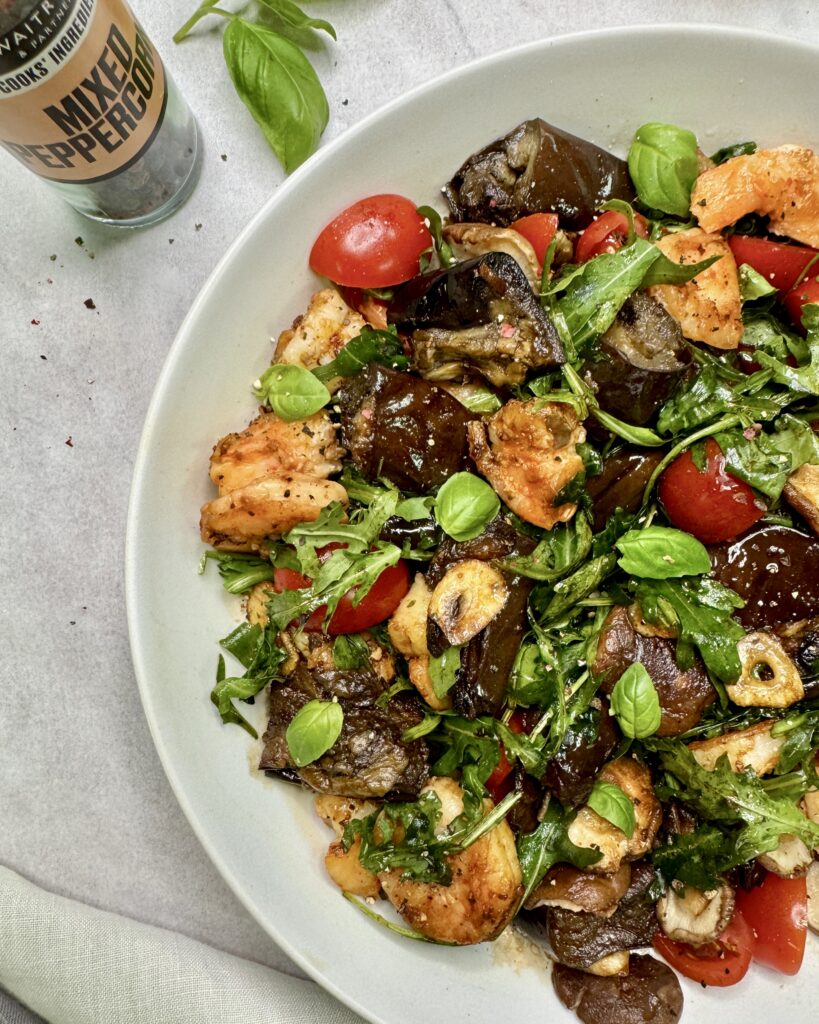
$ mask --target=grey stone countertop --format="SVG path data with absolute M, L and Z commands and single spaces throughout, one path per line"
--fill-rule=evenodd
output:
M 248 958 L 297 972 L 234 897 L 196 841 L 163 774 L 140 705 L 129 652 L 123 592 L 123 548 L 131 473 L 149 398 L 177 328 L 222 253 L 284 177 L 253 121 L 236 97 L 222 61 L 218 19 L 178 47 L 170 37 L 196 6 L 196 0 L 133 0 L 137 12 L 200 121 L 206 151 L 201 181 L 188 203 L 167 222 L 139 232 L 100 227 L 78 215 L 6 154 L 0 154 L 0 326 L 2 461 L 8 471 L 0 491 L 0 528 L 2 540 L 0 740 L 0 861 L 58 893 L 181 932 Z M 335 24 L 339 40 L 311 53 L 327 90 L 332 115 L 324 140 L 332 139 L 381 104 L 441 72 L 482 55 L 553 34 L 613 25 L 680 21 L 726 23 L 819 41 L 816 4 L 786 0 L 503 0 L 307 0 L 307 8 Z

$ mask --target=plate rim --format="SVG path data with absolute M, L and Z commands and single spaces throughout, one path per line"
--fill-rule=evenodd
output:
M 381 105 L 321 147 L 308 160 L 276 186 L 222 254 L 200 288 L 185 315 L 168 350 L 151 395 L 137 447 L 128 499 L 124 554 L 124 593 L 130 652 L 142 707 L 164 774 L 183 813 L 201 846 L 231 891 L 264 932 L 312 980 L 348 1008 L 374 1024 L 388 1024 L 377 1010 L 368 1008 L 329 977 L 291 942 L 285 933 L 262 914 L 244 883 L 231 869 L 217 850 L 178 776 L 172 756 L 161 735 L 158 707 L 154 702 L 139 639 L 142 626 L 138 595 L 138 523 L 141 498 L 149 470 L 150 454 L 158 425 L 158 414 L 166 400 L 166 394 L 178 363 L 182 360 L 200 310 L 228 270 L 236 254 L 274 206 L 284 202 L 318 166 L 333 159 L 337 150 L 350 144 L 398 108 L 461 77 L 521 55 L 566 45 L 573 46 L 589 40 L 616 39 L 627 34 L 653 35 L 680 34 L 718 36 L 740 40 L 781 44 L 819 59 L 819 44 L 785 33 L 698 20 L 624 24 L 549 35 L 469 60 L 405 91 Z

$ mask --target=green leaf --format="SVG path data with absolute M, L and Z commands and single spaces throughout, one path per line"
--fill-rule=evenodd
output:
M 274 570 L 269 560 L 263 559 L 255 555 L 236 552 L 209 550 L 203 554 L 200 571 L 203 571 L 208 561 L 215 560 L 225 588 L 229 593 L 242 594 L 253 588 L 257 583 L 273 579 Z
M 580 869 L 585 869 L 600 860 L 603 854 L 598 850 L 578 847 L 568 839 L 568 827 L 575 814 L 565 811 L 553 797 L 549 802 L 543 819 L 534 831 L 519 836 L 517 844 L 518 856 L 523 877 L 524 893 L 521 901 L 523 905 L 551 867 L 558 863 L 568 863 Z
M 688 218 L 691 190 L 699 172 L 696 136 L 691 132 L 673 125 L 651 121 L 638 128 L 628 154 L 629 171 L 641 202 L 651 208 L 684 218 Z
M 249 668 L 257 654 L 263 630 L 260 626 L 245 621 L 219 642 L 221 646 L 238 660 L 245 669 Z
M 653 285 L 667 284 L 676 285 L 687 283 L 723 257 L 716 255 L 695 263 L 677 263 L 669 259 L 661 250 L 659 255 L 649 268 L 641 283 L 641 287 L 646 288 Z
M 224 658 L 220 655 L 217 667 L 216 683 L 211 693 L 211 700 L 218 710 L 223 723 L 239 725 L 256 739 L 258 733 L 233 705 L 234 700 L 249 700 L 279 675 L 278 669 L 288 655 L 277 645 L 277 632 L 271 628 L 263 629 L 245 622 L 220 642 L 222 646 L 237 658 L 246 670 L 243 676 L 226 678 Z
M 451 248 L 444 238 L 442 220 L 440 215 L 433 207 L 425 205 L 417 208 L 416 212 L 427 221 L 434 245 L 421 254 L 420 271 L 424 274 L 429 268 L 433 250 L 437 253 L 440 266 L 446 268 L 452 266 L 456 261 Z
M 490 414 L 495 412 L 503 406 L 499 397 L 490 388 L 480 385 L 473 385 L 468 388 L 461 389 L 455 396 L 462 405 L 471 411 L 482 414 Z
M 274 364 L 265 371 L 254 388 L 255 396 L 270 407 L 277 416 L 288 422 L 305 419 L 317 412 L 330 402 L 331 396 L 325 385 L 318 380 L 314 374 L 302 367 L 294 364 Z
M 745 141 L 721 148 L 714 153 L 710 158 L 715 165 L 719 165 L 738 156 L 746 155 L 750 155 L 756 152 L 757 148 L 757 144 L 752 141 Z
M 342 891 L 343 897 L 358 908 L 363 914 L 383 927 L 405 938 L 443 946 L 453 946 L 457 943 L 435 940 L 418 932 L 389 920 L 375 911 L 364 902 L 347 891 Z
M 773 431 L 752 430 L 747 432 L 736 429 L 715 434 L 715 439 L 725 456 L 725 465 L 730 472 L 761 492 L 774 501 L 778 499 L 791 473 L 805 462 L 819 463 L 819 440 L 809 424 L 791 415 L 783 414 L 775 422 Z
M 288 749 L 295 765 L 301 767 L 314 762 L 330 749 L 339 737 L 343 726 L 344 714 L 340 703 L 332 701 L 311 700 L 301 708 L 291 720 L 287 728 L 285 736 Z
M 626 533 L 614 543 L 621 554 L 617 564 L 628 574 L 645 578 L 662 579 L 707 573 L 711 571 L 710 558 L 704 545 L 690 534 L 674 529 L 656 526 L 649 526 L 643 529 L 633 530 Z
M 366 640 L 360 635 L 356 634 L 338 635 L 334 640 L 332 653 L 335 668 L 341 671 L 355 670 L 366 666 L 369 661 L 369 650 Z
M 260 24 L 234 17 L 229 23 L 223 37 L 224 57 L 236 90 L 258 124 L 288 174 L 316 150 L 329 117 L 329 108 L 324 91 L 313 67 L 299 48 L 284 37 Z
M 617 681 L 611 694 L 611 709 L 616 717 L 624 735 L 633 738 L 644 738 L 655 733 L 661 722 L 661 710 L 657 692 L 649 673 L 640 661 L 630 665 Z
M 632 801 L 620 787 L 599 778 L 595 783 L 586 801 L 588 806 L 600 816 L 624 832 L 627 838 L 631 839 L 634 833 L 636 821 L 634 805 Z
M 410 522 L 429 519 L 431 515 L 431 511 L 434 504 L 434 499 L 429 496 L 424 497 L 417 497 L 404 499 L 397 505 L 394 514 L 404 520 Z
M 502 560 L 501 567 L 507 571 L 532 579 L 549 582 L 559 579 L 580 565 L 590 551 L 592 542 L 592 531 L 587 517 L 580 512 L 568 523 L 558 524 L 543 537 L 536 547 L 529 555 L 511 556 Z
M 313 18 L 309 16 L 291 0 L 258 0 L 258 2 L 276 15 L 288 26 L 295 29 L 312 29 L 324 31 L 336 41 L 337 37 L 334 27 L 327 20 Z
M 696 646 L 707 668 L 716 678 L 725 683 L 733 683 L 742 671 L 736 642 L 746 633 L 732 617 L 733 611 L 744 606 L 744 601 L 732 590 L 707 577 L 676 580 L 641 580 L 634 593 L 644 618 L 652 624 L 677 627 L 680 641 Z
M 749 265 L 742 263 L 738 269 L 741 299 L 743 303 L 770 296 L 776 294 L 777 290 L 765 277 Z
M 442 529 L 456 541 L 464 541 L 473 539 L 481 534 L 488 523 L 496 517 L 500 508 L 499 498 L 490 485 L 480 478 L 468 472 L 458 472 L 449 478 L 439 490 L 435 500 L 435 517 Z
M 574 404 L 579 417 L 584 420 L 589 412 L 605 427 L 616 435 L 634 444 L 645 447 L 655 447 L 665 445 L 666 441 L 651 429 L 625 423 L 601 409 L 593 391 L 571 364 L 567 362 L 560 368 L 573 396 L 578 401 Z M 538 393 L 537 380 L 529 384 L 532 390 Z M 550 396 L 552 401 L 557 400 L 554 396 Z M 555 503 L 560 503 L 560 495 Z
M 438 699 L 442 699 L 455 684 L 461 661 L 461 647 L 450 647 L 445 650 L 441 656 L 430 656 L 428 671 L 434 694 Z
M 616 556 L 612 551 L 587 562 L 569 576 L 554 584 L 551 597 L 545 604 L 541 612 L 541 621 L 545 623 L 559 618 L 571 609 L 581 600 L 598 588 L 603 581 L 616 567 Z
M 603 333 L 611 326 L 624 302 L 641 284 L 649 268 L 662 255 L 656 246 L 638 237 L 634 242 L 611 254 L 600 254 L 552 284 L 550 293 L 562 292 L 555 303 L 556 309 L 564 321 L 576 348 L 580 350 L 593 338 Z
M 370 363 L 376 363 L 394 369 L 405 369 L 409 364 L 409 360 L 405 353 L 401 342 L 394 330 L 377 330 L 365 325 L 358 335 L 346 344 L 332 361 L 315 368 L 311 372 L 323 385 L 338 377 L 350 377 L 356 375 Z

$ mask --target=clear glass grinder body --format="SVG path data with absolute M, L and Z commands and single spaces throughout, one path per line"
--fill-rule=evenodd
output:
M 158 53 L 123 0 L 0 0 L 0 145 L 56 189 L 78 211 L 100 222 L 132 227 L 150 224 L 172 213 L 189 195 L 197 181 L 201 160 L 201 142 L 195 118 L 166 71 Z M 11 199 L 3 195 L 0 207 Z

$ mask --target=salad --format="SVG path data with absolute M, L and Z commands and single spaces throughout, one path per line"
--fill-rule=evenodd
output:
M 659 122 L 638 128 L 626 161 L 535 118 L 469 157 L 444 188 L 449 216 L 400 195 L 367 196 L 340 213 L 316 238 L 309 266 L 328 282 L 277 341 L 271 365 L 252 386 L 261 408 L 246 428 L 217 441 L 209 465 L 219 495 L 202 507 L 200 527 L 226 588 L 246 601 L 247 620 L 225 638 L 211 698 L 222 719 L 257 735 L 240 708 L 264 691 L 268 714 L 259 769 L 313 790 L 318 813 L 334 833 L 325 861 L 331 879 L 364 913 L 412 939 L 457 946 L 492 940 L 516 921 L 550 953 L 556 994 L 587 1023 L 675 1022 L 683 1010 L 679 973 L 706 986 L 740 983 L 753 961 L 789 975 L 800 969 L 809 925 L 819 931 L 819 509 L 819 157 L 795 144 L 766 150 L 744 141 L 706 157 L 692 131 Z

